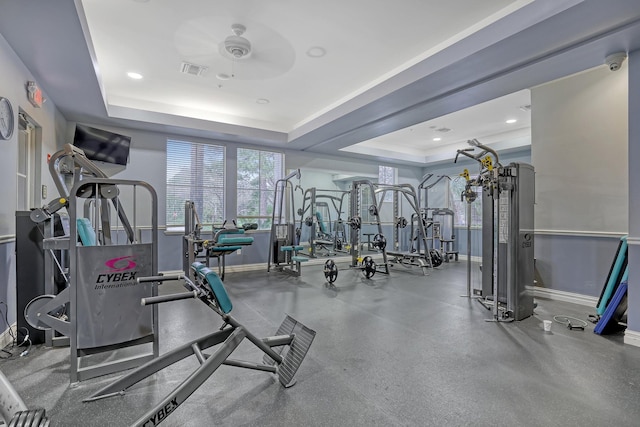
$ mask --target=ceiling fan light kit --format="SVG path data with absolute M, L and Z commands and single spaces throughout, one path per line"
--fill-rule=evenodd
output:
M 236 59 L 241 59 L 247 57 L 251 52 L 251 43 L 241 35 L 246 31 L 246 27 L 240 24 L 233 24 L 231 28 L 234 35 L 227 36 L 223 42 L 224 46 L 224 50 Z

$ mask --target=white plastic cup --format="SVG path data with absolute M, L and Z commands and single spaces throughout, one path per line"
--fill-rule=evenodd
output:
M 552 321 L 550 320 L 543 320 L 543 327 L 545 332 L 547 332 L 551 331 Z

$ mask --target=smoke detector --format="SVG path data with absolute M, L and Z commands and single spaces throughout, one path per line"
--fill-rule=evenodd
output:
M 234 59 L 241 59 L 247 57 L 251 52 L 251 42 L 242 36 L 246 30 L 246 26 L 239 24 L 232 24 L 231 29 L 234 35 L 228 36 L 223 43 L 225 51 L 231 55 Z

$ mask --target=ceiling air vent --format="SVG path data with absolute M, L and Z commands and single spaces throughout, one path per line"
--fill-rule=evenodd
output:
M 437 132 L 441 132 L 445 133 L 451 131 L 451 129 L 449 128 L 444 127 L 436 129 Z
M 529 103 L 528 105 L 524 105 L 519 107 L 519 109 L 525 112 L 527 112 L 531 111 L 531 106 Z
M 182 73 L 196 76 L 200 76 L 204 74 L 204 73 L 207 69 L 207 67 L 194 64 L 186 62 L 182 62 L 181 65 L 180 70 Z

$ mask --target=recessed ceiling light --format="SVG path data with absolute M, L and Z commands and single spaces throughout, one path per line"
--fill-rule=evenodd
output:
M 316 46 L 309 48 L 306 53 L 308 57 L 314 58 L 318 58 L 322 57 L 326 55 L 326 51 L 327 50 L 322 47 Z
M 437 141 L 435 142 L 440 141 L 441 141 L 442 138 L 438 137 L 436 137 L 432 139 L 434 140 L 432 141 Z
M 504 123 L 511 124 L 515 123 L 518 121 L 515 119 L 509 119 Z
M 263 104 L 261 105 L 269 104 L 270 102 L 269 100 L 264 98 L 259 98 L 261 99 L 257 99 L 256 102 L 258 104 Z
M 140 73 L 134 72 L 128 72 L 127 75 L 130 78 L 135 80 L 139 80 L 143 78 L 143 77 Z

